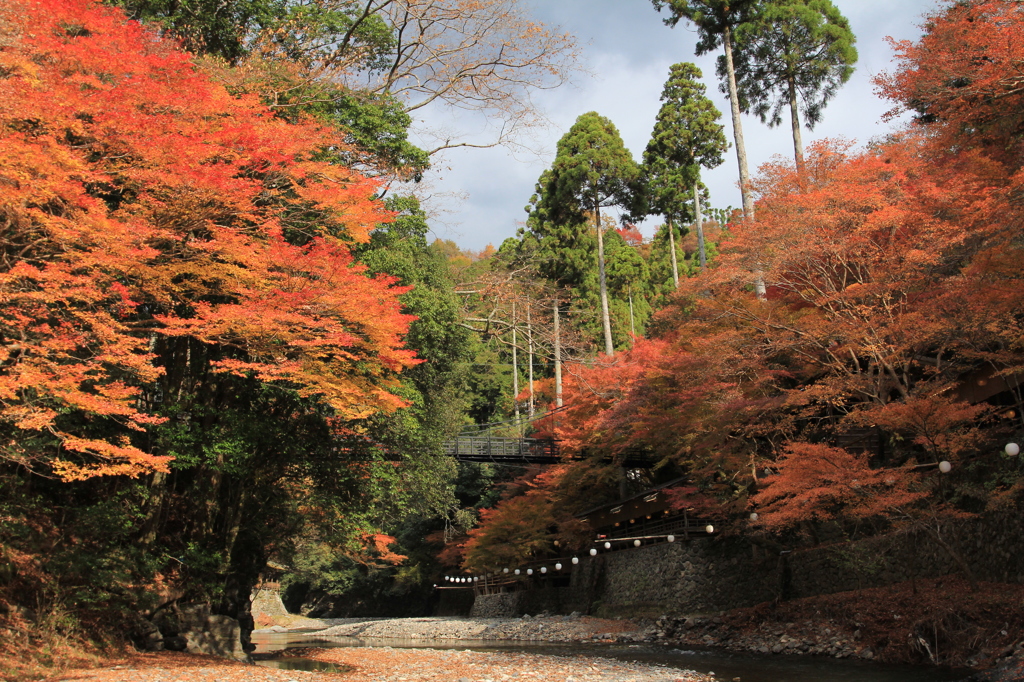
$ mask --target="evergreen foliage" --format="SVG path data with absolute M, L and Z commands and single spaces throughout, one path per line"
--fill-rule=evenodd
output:
M 701 72 L 694 64 L 684 63 L 673 65 L 661 96 L 662 105 L 657 115 L 655 126 L 643 157 L 643 191 L 646 196 L 647 211 L 660 213 L 666 217 L 668 231 L 692 216 L 696 222 L 700 214 L 700 168 L 715 168 L 723 162 L 722 156 L 728 147 L 723 126 L 718 122 L 721 114 L 705 94 L 706 87 L 700 82 Z M 699 257 L 702 268 L 706 260 L 702 225 L 697 225 Z M 692 201 L 692 213 L 687 210 L 687 197 Z M 674 248 L 675 234 L 670 241 L 670 248 Z
M 538 204 L 544 216 L 556 224 L 578 225 L 583 222 L 588 212 L 593 215 L 596 223 L 598 272 L 605 354 L 610 356 L 615 352 L 611 327 L 605 266 L 604 233 L 601 221 L 601 208 L 613 206 L 629 206 L 631 199 L 630 190 L 639 173 L 639 169 L 611 121 L 595 112 L 590 112 L 580 116 L 572 127 L 558 142 L 556 156 L 551 169 L 542 179 L 542 188 Z
M 855 38 L 846 19 L 830 0 L 772 0 L 765 3 L 755 20 L 740 25 L 735 32 L 737 47 L 734 65 L 741 108 L 746 112 L 752 112 L 772 128 L 782 122 L 782 110 L 789 108 L 793 129 L 797 165 L 804 163 L 799 131 L 801 110 L 804 124 L 809 131 L 821 120 L 822 110 L 852 74 L 857 57 Z M 719 75 L 724 77 L 724 63 L 719 62 Z
M 705 54 L 721 46 L 723 50 L 721 71 L 725 79 L 724 87 L 729 97 L 744 216 L 748 221 L 754 220 L 754 203 L 750 185 L 749 173 L 740 113 L 740 104 L 733 61 L 734 51 L 732 34 L 736 27 L 754 19 L 764 0 L 651 0 L 656 10 L 666 9 L 670 14 L 663 21 L 673 27 L 683 18 L 694 24 L 698 31 L 697 55 Z M 757 286 L 759 295 L 763 295 L 763 281 L 758 277 Z

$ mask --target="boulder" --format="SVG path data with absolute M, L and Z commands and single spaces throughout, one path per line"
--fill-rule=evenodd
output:
M 248 662 L 252 660 L 243 646 L 241 626 L 236 619 L 224 615 L 212 614 L 209 604 L 191 604 L 187 605 L 174 605 L 159 610 L 152 616 L 152 625 L 158 631 L 146 634 L 146 649 L 155 650 L 163 649 L 213 655 Z
M 179 607 L 178 621 L 180 634 L 187 640 L 186 652 L 193 653 L 207 654 L 251 662 L 251 658 L 244 648 L 241 637 L 241 626 L 237 620 L 228 616 L 210 613 L 210 606 L 203 604 Z

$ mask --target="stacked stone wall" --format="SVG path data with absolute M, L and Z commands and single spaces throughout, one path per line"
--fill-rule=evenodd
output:
M 914 579 L 964 573 L 956 554 L 980 581 L 1024 583 L 1024 563 L 1018 558 L 1024 545 L 1024 514 L 1018 509 L 974 518 L 944 522 L 853 542 L 827 544 L 782 553 L 772 552 L 741 536 L 692 539 L 611 552 L 583 558 L 573 570 L 569 587 L 555 588 L 538 578 L 523 591 L 478 597 L 474 615 L 509 615 L 582 612 L 602 616 L 656 616 L 715 612 L 780 599 L 791 599 L 887 585 Z

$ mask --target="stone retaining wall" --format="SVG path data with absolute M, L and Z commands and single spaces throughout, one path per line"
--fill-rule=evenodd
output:
M 580 561 L 581 570 L 573 574 L 571 600 L 579 607 L 589 601 L 589 612 L 602 616 L 641 616 L 656 617 L 662 614 L 681 614 L 714 611 L 759 603 L 776 597 L 780 583 L 780 563 L 778 559 L 756 551 L 745 540 L 724 538 L 719 540 L 704 539 L 666 543 L 608 553 Z
M 477 594 L 470 613 L 471 617 L 512 617 L 521 615 L 528 612 L 523 605 L 523 597 L 528 591 L 518 591 L 489 594 Z
M 955 558 L 942 545 L 943 541 L 966 562 L 978 581 L 1024 583 L 1024 564 L 1017 555 L 1024 544 L 1024 514 L 1015 509 L 1001 513 L 937 525 L 848 543 L 826 545 L 780 554 L 771 552 L 742 537 L 718 537 L 659 544 L 583 557 L 573 569 L 570 587 L 552 588 L 545 578 L 536 579 L 530 589 L 498 595 L 480 595 L 473 606 L 473 615 L 508 615 L 579 612 L 602 616 L 654 616 L 715 612 L 780 599 L 791 599 L 892 584 L 915 578 L 927 578 L 962 572 Z
M 468 616 L 474 605 L 474 598 L 473 591 L 468 589 L 462 590 L 446 589 L 448 590 L 439 590 L 438 598 L 433 615 L 438 616 Z

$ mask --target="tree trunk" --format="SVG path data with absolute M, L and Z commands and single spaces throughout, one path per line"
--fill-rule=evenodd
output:
M 164 501 L 168 494 L 169 489 L 168 474 L 158 471 L 153 474 L 152 480 L 149 486 L 150 494 L 144 509 L 145 517 L 141 526 L 139 543 L 144 547 L 150 547 L 156 542 Z
M 531 309 L 529 306 L 527 312 L 528 355 L 529 361 L 528 375 L 529 385 L 529 416 L 533 418 L 535 411 L 534 382 L 534 350 L 532 332 Z
M 563 407 L 562 390 L 561 346 L 560 339 L 560 321 L 559 306 L 557 296 L 553 303 L 554 325 L 554 365 L 555 383 L 556 407 Z
M 672 223 L 671 217 L 667 217 L 667 224 L 671 257 L 672 275 L 675 288 L 678 288 L 679 284 L 679 280 L 676 251 L 674 239 L 674 229 Z
M 518 400 L 519 390 L 518 361 L 517 358 L 517 332 L 516 327 L 517 323 L 516 316 L 516 306 L 513 302 L 512 311 L 512 354 L 513 384 L 514 417 L 517 427 L 520 420 L 520 413 Z
M 631 291 L 631 286 L 628 293 L 628 298 L 630 314 L 630 327 L 632 336 L 635 337 L 636 335 L 633 302 Z
M 731 37 L 731 30 L 727 25 L 723 31 L 723 43 L 727 74 L 727 79 L 735 141 L 739 170 L 741 192 L 745 222 L 752 223 L 755 217 L 748 169 L 747 158 L 743 136 L 732 52 Z M 754 274 L 755 279 L 754 283 L 755 293 L 758 299 L 762 300 L 766 299 L 766 288 L 762 270 L 759 266 Z
M 706 256 L 703 226 L 703 220 L 699 193 L 700 185 L 699 174 L 694 183 L 694 190 L 695 224 L 697 235 L 699 261 L 701 272 L 703 272 L 706 264 Z
M 789 101 L 790 105 L 792 132 L 794 145 L 795 161 L 798 175 L 802 175 L 804 166 L 804 157 L 798 107 L 796 86 L 794 77 L 791 75 L 788 80 Z
M 600 205 L 595 196 L 595 213 L 598 241 L 598 256 L 600 295 L 602 311 L 602 319 L 606 356 L 614 356 L 614 351 L 611 330 L 604 257 L 603 246 L 603 234 L 601 226 Z
M 728 92 L 730 101 L 735 144 L 739 168 L 739 175 L 744 217 L 751 223 L 754 219 L 754 208 L 750 185 L 747 158 L 743 136 L 733 59 L 731 39 L 731 30 L 727 25 L 723 31 L 723 44 L 727 75 Z

